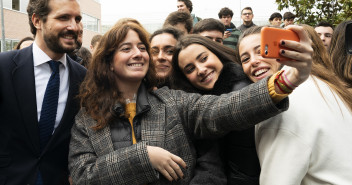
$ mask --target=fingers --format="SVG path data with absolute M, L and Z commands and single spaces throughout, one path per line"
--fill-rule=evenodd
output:
M 180 164 L 182 168 L 186 169 L 187 168 L 187 164 L 182 160 L 183 159 L 175 155 L 172 155 L 172 160 L 178 164 L 179 166 Z
M 173 163 L 175 164 L 169 164 L 169 165 L 165 167 L 165 169 L 172 178 L 173 180 L 177 180 L 180 178 L 178 177 L 182 178 L 183 176 L 182 170 L 181 173 L 182 176 L 180 177 L 180 175 L 179 177 L 175 169 L 179 168 L 177 169 L 181 170 L 180 169 L 177 164 Z
M 184 179 L 184 175 L 180 167 L 187 168 L 187 166 L 185 162 L 179 157 L 171 153 L 166 150 L 159 147 L 149 146 L 147 146 L 147 148 L 149 156 L 152 166 L 162 174 L 166 178 L 170 181 L 177 180 L 180 178 Z
M 164 169 L 168 172 L 169 176 L 171 176 L 173 180 L 179 180 L 177 179 L 182 178 L 183 180 L 184 175 L 179 165 L 177 164 L 181 164 L 185 169 L 186 167 L 186 163 L 179 157 L 170 153 L 171 154 L 170 158 L 164 166 Z
M 175 155 L 174 156 L 173 153 L 171 157 L 172 161 L 171 165 L 174 170 L 178 176 L 178 177 L 183 178 L 184 176 L 184 175 L 179 165 L 181 165 L 182 168 L 186 169 L 187 167 L 186 163 L 179 157 Z
M 280 49 L 280 55 L 290 60 L 277 61 L 287 66 L 292 66 L 285 71 L 288 79 L 295 84 L 298 85 L 304 82 L 309 76 L 313 59 L 313 53 L 312 42 L 308 35 L 305 31 L 303 27 L 295 25 L 286 27 L 295 32 L 299 36 L 300 40 L 299 42 L 288 40 L 281 40 L 280 45 L 288 49 Z
M 158 170 L 167 180 L 172 181 L 173 181 L 173 178 L 166 169 L 160 169 L 162 170 Z
M 306 62 L 306 65 L 309 65 L 310 61 L 312 61 L 312 57 L 313 51 L 311 39 L 309 37 L 302 26 L 292 25 L 291 25 L 287 27 L 287 28 L 293 31 L 299 36 L 300 40 L 299 42 L 288 40 L 281 40 L 280 43 L 281 46 L 288 48 L 289 49 L 284 49 L 280 50 L 280 55 L 284 56 L 284 57 L 292 59 L 295 61 Z
M 181 169 L 177 163 L 171 159 L 169 160 L 161 166 L 160 167 L 158 170 L 162 175 L 170 181 L 177 180 L 180 178 L 183 179 L 184 177 L 184 175 Z M 180 158 L 179 157 L 174 155 L 174 157 Z M 181 160 L 183 161 L 182 158 Z
M 302 26 L 294 25 L 290 25 L 286 27 L 288 29 L 293 31 L 299 36 L 300 40 L 300 41 L 305 42 L 309 42 L 307 43 L 311 44 L 311 40 L 308 35 L 305 31 L 303 27 Z
M 288 58 L 293 59 L 295 61 L 308 61 L 312 59 L 312 54 L 309 50 L 308 48 L 306 51 L 301 52 L 297 51 L 289 50 L 282 49 L 281 51 L 280 49 L 280 55 L 285 57 Z

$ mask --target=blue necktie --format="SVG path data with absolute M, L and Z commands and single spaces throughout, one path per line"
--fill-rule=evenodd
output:
M 57 113 L 58 101 L 59 95 L 60 79 L 59 68 L 60 62 L 54 61 L 49 61 L 50 68 L 52 69 L 52 73 L 48 82 L 44 96 L 39 124 L 40 142 L 40 147 L 42 152 L 50 139 L 51 136 L 53 132 Z
M 60 80 L 59 68 L 60 62 L 54 61 L 50 61 L 48 62 L 52 71 L 52 73 L 48 82 L 45 92 L 42 106 L 40 119 L 39 124 L 40 142 L 40 146 L 41 152 L 42 152 L 50 139 L 51 136 L 54 128 L 57 112 L 59 94 Z M 41 173 L 39 170 L 36 181 L 35 185 L 42 185 L 43 183 Z

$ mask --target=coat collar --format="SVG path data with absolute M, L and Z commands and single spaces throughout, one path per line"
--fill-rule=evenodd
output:
M 137 94 L 136 111 L 136 115 L 140 114 L 146 111 L 150 110 L 150 106 L 148 102 L 147 94 L 148 92 L 146 87 L 144 83 L 141 83 L 141 84 L 138 90 Z M 124 115 L 124 105 L 120 103 L 117 103 L 113 108 L 116 113 L 116 115 Z

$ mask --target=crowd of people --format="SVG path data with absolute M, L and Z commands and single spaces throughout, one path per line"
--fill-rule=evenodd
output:
M 243 22 L 238 28 L 231 22 L 234 13 L 228 6 L 220 9 L 218 15 L 219 19 L 199 17 L 192 13 L 193 7 L 191 0 L 175 0 L 177 10 L 166 16 L 162 28 L 149 34 L 141 23 L 133 18 L 122 18 L 103 35 L 98 34 L 92 38 L 90 48 L 82 47 L 83 27 L 79 1 L 75 0 L 30 0 L 27 9 L 32 36 L 22 39 L 13 51 L 0 53 L 0 184 L 10 185 L 27 184 L 41 185 L 86 184 L 148 184 L 235 185 L 332 184 L 347 185 L 352 183 L 352 147 L 348 144 L 352 142 L 352 60 L 352 20 L 346 20 L 335 27 L 323 20 L 314 27 L 304 24 L 294 24 L 295 15 L 290 11 L 282 15 L 275 11 L 268 20 L 269 25 L 257 26 L 253 21 L 254 16 L 252 7 L 245 7 L 240 11 Z M 288 60 L 262 57 L 261 52 L 261 31 L 265 26 L 291 30 L 297 34 L 299 41 L 279 40 L 279 54 Z

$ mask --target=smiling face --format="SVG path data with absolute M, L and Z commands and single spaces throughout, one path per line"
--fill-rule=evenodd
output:
M 244 37 L 241 41 L 241 42 L 239 46 L 239 52 L 243 69 L 245 73 L 250 79 L 251 81 L 256 82 L 266 77 L 275 73 L 279 70 L 280 66 L 280 64 L 274 59 L 263 58 L 260 53 L 260 34 L 254 34 Z
M 111 70 L 113 70 L 117 78 L 117 82 L 119 87 L 125 87 L 129 85 L 139 85 L 145 76 L 148 70 L 149 64 L 149 56 L 147 52 L 146 46 L 141 41 L 138 34 L 134 30 L 129 30 L 125 38 L 118 46 L 115 52 L 111 66 Z
M 179 66 L 181 70 L 193 86 L 199 89 L 204 90 L 211 90 L 218 79 L 222 71 L 223 65 L 219 58 L 208 49 L 202 45 L 196 44 L 192 44 L 182 50 L 179 54 Z
M 190 13 L 190 11 L 187 7 L 183 1 L 177 1 L 177 7 L 178 11 L 182 11 Z
M 36 41 L 39 47 L 53 59 L 57 58 L 57 55 L 60 54 L 71 52 L 78 47 L 77 42 L 78 37 L 80 29 L 81 17 L 80 7 L 77 1 L 73 0 L 49 0 L 49 6 L 51 9 L 50 13 L 49 13 L 45 22 L 37 16 L 32 19 L 34 26 L 37 28 Z
M 172 69 L 172 57 L 174 52 L 174 48 L 176 44 L 177 40 L 174 38 L 172 34 L 167 33 L 163 33 L 153 37 L 151 41 L 151 47 L 152 51 L 151 52 L 153 60 L 154 61 L 157 75 L 158 78 L 164 79 L 168 77 L 169 76 Z

